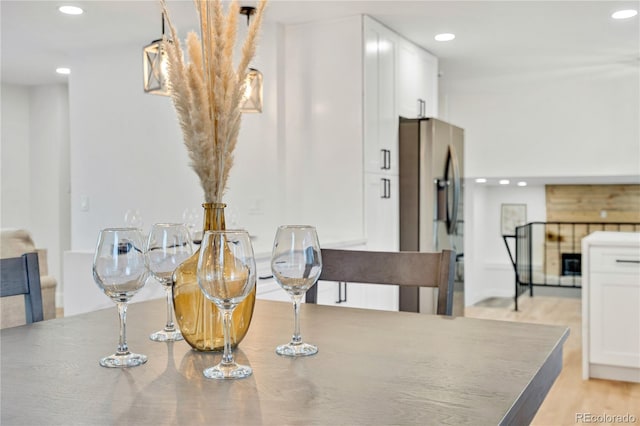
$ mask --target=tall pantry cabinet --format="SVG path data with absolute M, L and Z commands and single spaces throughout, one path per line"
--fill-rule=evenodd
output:
M 368 250 L 381 251 L 397 251 L 399 247 L 399 200 L 398 141 L 398 118 L 396 100 L 396 61 L 399 36 L 371 18 L 364 16 L 363 21 L 363 49 L 364 65 L 363 69 L 364 87 L 363 100 L 364 122 L 364 140 L 363 145 L 365 165 L 365 212 L 364 216 Z M 368 307 L 377 309 L 398 310 L 398 287 L 369 285 L 366 289 L 365 300 Z
M 374 250 L 397 251 L 399 247 L 398 164 L 398 118 L 396 102 L 396 56 L 398 48 L 398 35 L 375 21 L 365 16 L 363 22 L 364 44 L 363 48 L 364 64 L 363 72 L 364 84 L 363 101 L 364 125 L 365 195 L 365 218 L 367 241 L 367 249 Z
M 359 231 L 366 241 L 366 250 L 395 251 L 399 250 L 398 159 L 398 134 L 399 116 L 416 117 L 422 114 L 433 116 L 437 115 L 437 59 L 388 28 L 368 16 L 354 16 L 346 18 L 289 26 L 285 28 L 285 86 L 286 132 L 286 164 L 297 161 L 301 164 L 308 164 L 305 158 L 312 149 L 314 157 L 327 159 L 322 173 L 326 177 L 323 194 L 318 187 L 313 195 L 315 201 L 334 204 L 337 221 L 345 214 L 353 220 L 358 213 L 361 219 Z M 393 310 L 398 310 L 398 289 L 393 286 L 365 285 L 348 285 L 346 301 L 340 305 Z M 333 304 L 338 298 L 343 299 L 344 287 L 339 296 L 337 283 L 325 302 Z M 320 285 L 318 296 L 319 303 L 324 302 Z M 319 233 L 323 244 L 326 226 Z M 288 170 L 287 180 L 297 178 Z M 304 175 L 299 176 L 297 185 L 301 185 Z M 302 148 L 301 143 L 311 144 Z

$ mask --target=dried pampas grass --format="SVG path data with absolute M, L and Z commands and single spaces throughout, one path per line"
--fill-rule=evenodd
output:
M 245 83 L 249 64 L 255 54 L 258 34 L 267 0 L 260 0 L 250 24 L 242 49 L 241 60 L 235 70 L 233 66 L 233 54 L 236 37 L 237 23 L 240 7 L 236 0 L 232 1 L 225 16 L 221 1 L 194 0 L 199 15 L 202 42 L 194 32 L 189 33 L 186 41 L 189 63 L 185 62 L 183 50 L 176 30 L 171 21 L 165 0 L 161 0 L 162 9 L 167 20 L 173 42 L 164 44 L 168 57 L 170 90 L 192 166 L 199 178 L 205 194 L 205 202 L 221 203 L 233 160 L 233 154 L 239 133 L 241 118 L 240 105 L 245 88 Z

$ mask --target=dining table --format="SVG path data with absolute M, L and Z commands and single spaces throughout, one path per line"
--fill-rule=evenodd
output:
M 275 347 L 290 340 L 293 329 L 293 309 L 291 303 L 257 300 L 248 334 L 233 352 L 237 361 L 251 366 L 254 374 L 241 380 L 214 380 L 203 377 L 203 370 L 220 362 L 221 352 L 196 352 L 185 342 L 153 342 L 147 336 L 166 320 L 166 302 L 161 299 L 129 304 L 127 316 L 127 339 L 130 350 L 149 356 L 146 364 L 131 368 L 104 368 L 98 364 L 100 358 L 114 352 L 118 339 L 118 319 L 116 307 L 0 330 L 1 400 L 1 425 L 338 425 L 529 425 L 561 370 L 563 345 L 570 332 L 567 327 L 491 320 L 303 304 L 300 310 L 302 338 L 317 345 L 320 351 L 314 356 L 292 358 L 276 355 Z

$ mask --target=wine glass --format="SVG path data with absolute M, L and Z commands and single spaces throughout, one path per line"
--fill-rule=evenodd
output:
M 126 321 L 127 303 L 143 286 L 147 277 L 147 258 L 143 250 L 143 238 L 138 228 L 108 228 L 100 231 L 93 262 L 93 277 L 99 288 L 117 304 L 120 322 L 119 344 L 115 353 L 100 360 L 100 365 L 104 367 L 132 367 L 144 364 L 147 360 L 147 356 L 130 352 L 126 342 Z
M 149 234 L 146 247 L 149 263 L 149 269 L 151 273 L 165 288 L 167 305 L 167 321 L 163 330 L 152 333 L 149 337 L 152 341 L 176 341 L 183 340 L 181 333 L 176 327 L 173 321 L 172 275 L 174 271 L 180 264 L 191 256 L 192 252 L 191 240 L 189 231 L 184 224 L 177 224 L 159 223 L 153 225 Z
M 272 253 L 271 268 L 275 279 L 282 288 L 292 297 L 294 308 L 294 333 L 291 340 L 288 344 L 279 345 L 276 349 L 276 354 L 293 357 L 315 355 L 318 350 L 317 346 L 303 342 L 300 332 L 299 309 L 302 298 L 310 287 L 314 285 L 320 275 L 322 267 L 322 262 L 319 242 L 315 228 L 310 226 L 287 225 L 279 227 L 276 234 Z
M 244 300 L 254 287 L 256 280 L 256 268 L 254 256 L 249 234 L 245 231 L 230 231 L 207 231 L 203 237 L 201 245 L 197 268 L 198 283 L 205 296 L 217 306 L 223 314 L 224 340 L 224 353 L 220 363 L 203 371 L 205 377 L 215 379 L 235 379 L 247 377 L 253 373 L 251 367 L 238 364 L 234 361 L 231 349 L 231 330 L 232 314 L 237 305 Z

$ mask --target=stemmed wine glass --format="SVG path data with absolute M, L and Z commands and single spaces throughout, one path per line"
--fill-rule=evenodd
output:
M 100 365 L 104 367 L 132 367 L 144 364 L 147 360 L 147 356 L 130 352 L 126 342 L 126 321 L 127 303 L 143 286 L 147 277 L 147 259 L 143 249 L 143 238 L 139 229 L 135 228 L 110 228 L 100 230 L 93 262 L 93 277 L 99 288 L 117 304 L 120 322 L 119 344 L 115 353 L 100 360 Z
M 314 227 L 308 226 L 287 225 L 279 227 L 276 234 L 272 253 L 271 268 L 275 279 L 282 288 L 292 297 L 294 308 L 294 320 L 295 324 L 294 331 L 291 341 L 287 344 L 279 345 L 276 349 L 277 354 L 291 357 L 314 355 L 318 350 L 317 346 L 302 341 L 300 330 L 299 310 L 301 301 L 307 290 L 314 285 L 321 273 L 322 263 L 320 248 L 316 231 Z
M 253 373 L 251 367 L 238 364 L 234 361 L 231 349 L 231 330 L 232 314 L 237 305 L 242 302 L 254 287 L 256 280 L 256 268 L 254 256 L 249 234 L 245 231 L 232 231 L 207 231 L 202 240 L 197 268 L 198 283 L 207 299 L 211 300 L 223 312 L 224 340 L 224 353 L 220 363 L 203 371 L 205 377 L 215 379 L 235 379 L 247 377 Z
M 151 273 L 165 288 L 167 304 L 167 321 L 163 330 L 152 333 L 149 337 L 152 341 L 176 341 L 183 340 L 181 333 L 176 327 L 173 321 L 173 301 L 171 288 L 173 272 L 180 264 L 191 256 L 192 252 L 191 240 L 189 231 L 184 224 L 175 224 L 159 223 L 153 225 L 148 237 L 146 249 L 149 261 L 149 269 Z

